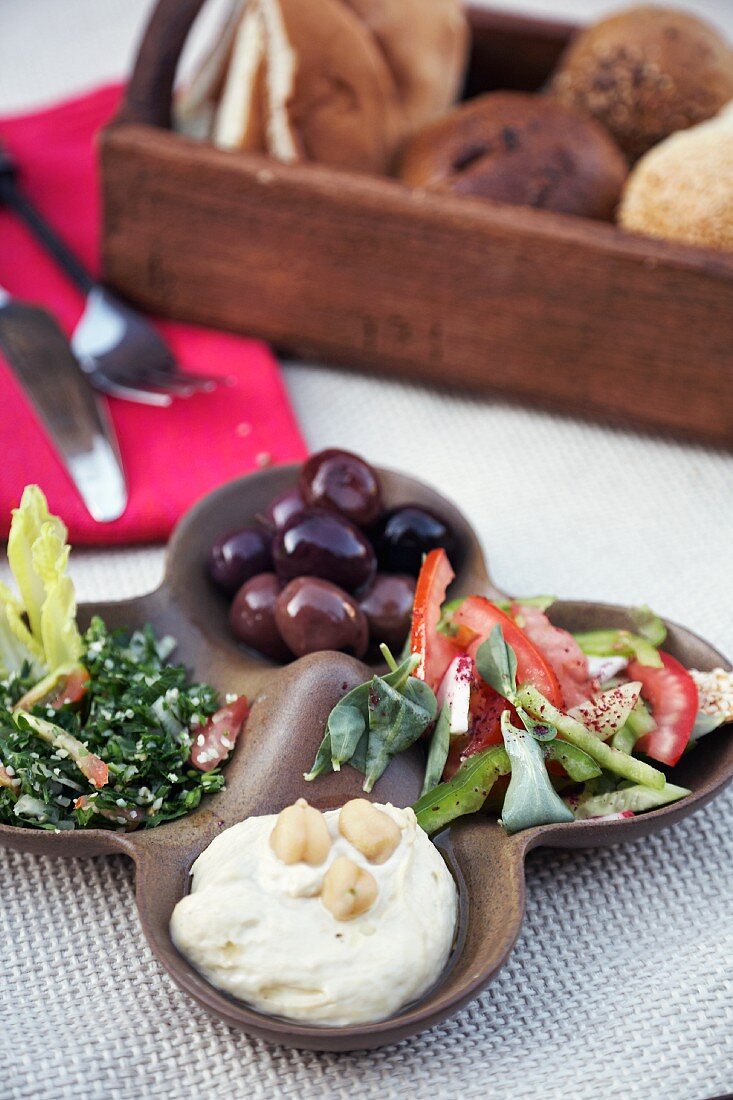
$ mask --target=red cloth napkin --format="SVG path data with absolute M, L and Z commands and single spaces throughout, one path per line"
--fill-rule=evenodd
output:
M 117 431 L 130 492 L 126 513 L 113 524 L 97 524 L 89 515 L 22 390 L 0 357 L 0 535 L 7 535 L 10 508 L 17 505 L 25 483 L 38 483 L 47 495 L 51 509 L 67 522 L 71 539 L 79 543 L 126 543 L 163 538 L 196 499 L 225 481 L 267 465 L 301 460 L 306 450 L 273 357 L 263 343 L 184 324 L 163 322 L 158 325 L 182 367 L 232 379 L 211 393 L 175 400 L 170 408 L 156 409 L 110 399 L 111 414 Z M 114 112 L 120 97 L 120 87 L 107 87 L 37 114 L 0 120 L 0 138 L 17 160 L 22 187 L 90 270 L 97 272 L 100 213 L 94 135 Z M 19 298 L 47 307 L 69 335 L 82 312 L 83 299 L 11 212 L 0 210 L 0 285 Z

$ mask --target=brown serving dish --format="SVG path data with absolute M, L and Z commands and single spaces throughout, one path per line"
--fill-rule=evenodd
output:
M 103 189 L 103 259 L 105 278 L 123 293 L 156 313 L 256 335 L 297 356 L 515 397 L 577 413 L 628 421 L 727 446 L 733 445 L 733 255 L 632 236 L 609 224 L 528 209 L 415 191 L 394 180 L 347 173 L 315 165 L 286 165 L 263 157 L 222 151 L 171 132 L 171 91 L 179 55 L 203 0 L 159 0 L 147 29 L 121 112 L 100 139 Z M 468 95 L 501 88 L 536 90 L 542 86 L 572 34 L 572 26 L 481 10 L 470 11 L 474 45 L 467 84 Z
M 208 984 L 175 949 L 168 932 L 171 910 L 188 889 L 190 865 L 216 834 L 249 815 L 274 813 L 301 795 L 323 810 L 360 795 L 362 777 L 350 767 L 307 784 L 301 776 L 312 762 L 332 706 L 347 690 L 368 678 L 369 667 L 343 654 L 319 653 L 280 667 L 239 648 L 228 631 L 225 600 L 207 583 L 205 565 L 211 541 L 231 528 L 233 517 L 247 523 L 264 510 L 273 496 L 296 483 L 296 466 L 272 469 L 231 483 L 208 495 L 184 518 L 171 539 L 164 582 L 155 592 L 130 600 L 83 607 L 82 618 L 99 613 L 110 626 L 134 627 L 150 621 L 158 632 L 171 632 L 179 641 L 177 655 L 197 677 L 211 681 L 219 690 L 244 692 L 255 702 L 247 725 L 226 770 L 227 786 L 191 815 L 148 831 L 121 833 L 97 830 L 58 833 L 0 825 L 0 845 L 41 854 L 86 855 L 122 852 L 135 861 L 137 902 L 144 931 L 155 954 L 180 986 L 210 1012 L 266 1041 L 301 1048 L 341 1051 L 376 1047 L 411 1036 L 454 1012 L 489 983 L 508 956 L 518 934 L 524 911 L 524 863 L 527 852 L 539 846 L 579 848 L 636 840 L 701 808 L 733 778 L 733 726 L 709 734 L 674 770 L 676 781 L 691 788 L 691 797 L 626 821 L 592 821 L 537 827 L 509 838 L 494 819 L 480 814 L 455 823 L 437 841 L 458 881 L 461 917 L 456 945 L 446 973 L 429 993 L 388 1020 L 366 1026 L 323 1028 L 296 1024 L 259 1014 Z M 454 506 L 430 488 L 401 474 L 380 470 L 386 506 L 412 501 L 432 509 L 451 524 L 462 546 L 452 595 L 479 593 L 504 598 L 489 577 L 480 546 L 467 521 Z M 420 746 L 396 758 L 373 789 L 373 800 L 409 806 L 419 795 L 424 765 Z M 549 612 L 554 623 L 573 630 L 632 625 L 624 608 L 588 602 L 559 600 Z M 689 631 L 670 623 L 667 648 L 688 666 L 706 669 L 729 664 L 715 649 Z

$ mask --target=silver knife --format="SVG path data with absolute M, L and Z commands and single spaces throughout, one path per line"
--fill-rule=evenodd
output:
M 66 338 L 54 319 L 46 310 L 14 299 L 0 286 L 0 346 L 15 374 L 23 386 L 48 430 L 51 439 L 91 515 L 97 522 L 106 523 L 118 519 L 126 510 L 128 493 L 116 437 L 103 400 L 96 395 L 73 354 Z

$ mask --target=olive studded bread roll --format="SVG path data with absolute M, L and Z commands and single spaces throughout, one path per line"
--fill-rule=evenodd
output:
M 228 20 L 214 48 L 176 103 L 177 124 L 185 132 L 208 138 L 221 147 L 267 153 L 283 161 L 314 161 L 332 166 L 379 173 L 388 172 L 400 147 L 415 129 L 445 112 L 460 92 L 468 51 L 468 26 L 458 0 L 245 0 Z
M 612 219 L 627 172 L 626 161 L 608 134 L 593 120 L 580 117 L 561 105 L 540 96 L 500 91 L 469 101 L 418 133 L 404 150 L 399 175 L 409 185 L 435 191 L 601 219 Z
M 548 93 L 566 106 L 593 116 L 606 127 L 632 162 L 673 132 L 690 127 L 716 114 L 733 96 L 733 50 L 719 32 L 696 16 L 677 9 L 644 5 L 622 11 L 584 29 L 569 46 L 552 79 Z
M 625 229 L 653 236 L 716 249 L 733 249 L 733 108 L 729 107 L 722 114 L 695 127 L 673 135 L 648 152 L 638 163 L 629 177 L 619 210 L 619 222 Z

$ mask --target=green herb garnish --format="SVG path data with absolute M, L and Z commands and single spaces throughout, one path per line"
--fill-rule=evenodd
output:
M 514 700 L 516 693 L 516 684 L 517 662 L 513 649 L 505 642 L 501 625 L 495 625 L 488 638 L 478 649 L 476 657 L 476 668 L 481 676 L 499 695 L 510 701 Z
M 442 708 L 437 720 L 431 739 L 427 760 L 421 796 L 425 795 L 439 784 L 443 774 L 450 750 L 450 709 L 449 704 L 445 703 Z
M 398 666 L 387 649 L 385 655 L 392 670 L 383 677 L 377 676 L 353 689 L 337 703 L 329 715 L 324 736 L 311 769 L 304 777 L 308 782 L 329 771 L 338 771 L 343 763 L 350 764 L 365 775 L 364 790 L 370 791 L 395 755 L 407 749 L 423 735 L 435 718 L 437 709 L 435 697 L 429 686 L 411 675 L 420 660 L 412 654 Z
M 552 786 L 545 765 L 542 747 L 530 730 L 517 728 L 511 723 L 508 710 L 503 712 L 501 720 L 502 734 L 511 765 L 511 777 L 504 801 L 501 818 L 507 833 L 512 834 L 534 826 L 573 821 L 573 815 Z

